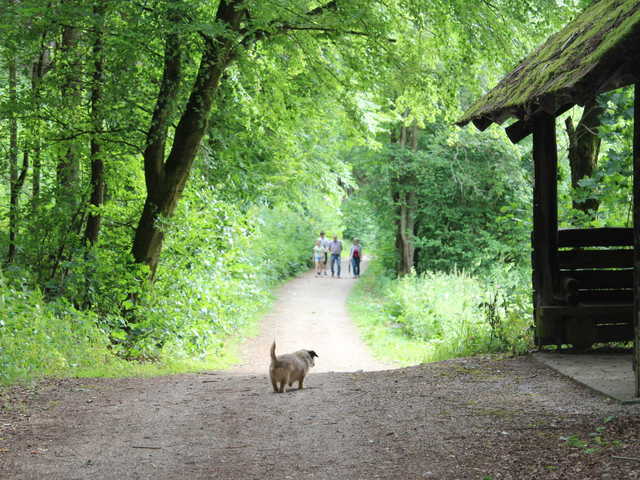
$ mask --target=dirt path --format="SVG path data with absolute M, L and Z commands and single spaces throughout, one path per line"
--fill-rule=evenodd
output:
M 473 357 L 396 370 L 320 373 L 321 369 L 347 370 L 382 367 L 357 346 L 358 354 L 345 355 L 353 344 L 321 338 L 336 312 L 321 316 L 314 308 L 318 304 L 345 294 L 350 282 L 302 277 L 281 290 L 283 296 L 260 339 L 246 346 L 257 358 L 232 372 L 217 372 L 145 379 L 76 379 L 42 382 L 35 392 L 17 388 L 5 394 L 0 405 L 0 479 L 32 480 L 215 479 L 441 479 L 512 480 L 533 479 L 640 479 L 640 406 L 623 407 L 598 396 L 526 358 Z M 282 350 L 299 347 L 294 331 L 280 333 L 281 320 L 287 317 L 289 299 L 298 307 L 296 324 L 304 343 L 320 352 L 318 369 L 309 376 L 304 390 L 274 395 L 266 378 L 264 351 L 272 336 L 269 325 L 277 324 Z M 306 292 L 319 292 L 305 301 Z
M 240 374 L 264 373 L 268 371 L 269 361 L 269 348 L 274 338 L 277 342 L 277 352 L 284 353 L 304 348 L 316 351 L 320 355 L 312 372 L 345 372 L 362 370 L 369 371 L 387 369 L 393 367 L 374 359 L 367 348 L 361 340 L 357 329 L 349 318 L 346 307 L 347 296 L 356 282 L 346 271 L 346 264 L 340 279 L 328 277 L 316 277 L 313 272 L 308 272 L 287 283 L 278 291 L 276 303 L 271 313 L 267 315 L 263 321 L 260 335 L 245 342 L 241 349 L 242 363 L 231 371 Z

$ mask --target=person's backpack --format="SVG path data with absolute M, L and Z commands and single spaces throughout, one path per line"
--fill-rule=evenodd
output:
M 353 252 L 353 258 L 360 258 L 360 255 L 359 248 L 355 248 Z

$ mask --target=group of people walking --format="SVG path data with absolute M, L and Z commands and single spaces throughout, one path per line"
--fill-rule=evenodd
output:
M 321 231 L 318 239 L 317 239 L 313 248 L 313 258 L 315 265 L 316 276 L 327 275 L 327 263 L 330 263 L 331 278 L 341 278 L 341 260 L 343 245 L 336 234 L 331 241 L 325 236 L 325 232 Z M 359 239 L 354 238 L 350 251 L 348 260 L 350 268 L 353 274 L 353 278 L 358 278 L 360 274 L 360 264 L 362 256 L 362 249 Z

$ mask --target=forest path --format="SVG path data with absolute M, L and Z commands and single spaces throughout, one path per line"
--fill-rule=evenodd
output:
M 340 309 L 327 298 L 344 299 L 353 281 L 310 278 L 307 274 L 282 287 L 278 303 L 259 338 L 246 344 L 247 360 L 235 370 L 150 378 L 47 380 L 34 391 L 18 388 L 5 393 L 0 402 L 0 480 L 116 480 L 375 479 L 560 479 L 577 478 L 639 479 L 640 405 L 624 407 L 596 395 L 526 357 L 515 358 L 475 357 L 400 369 L 357 372 L 320 372 L 324 369 L 382 368 L 356 342 L 322 338 L 326 329 L 347 329 Z M 268 351 L 274 324 L 281 352 L 300 347 L 316 348 L 320 355 L 302 390 L 293 389 L 283 395 L 273 393 L 267 377 Z M 607 444 L 589 455 L 561 439 L 574 435 L 588 440 L 596 428 Z M 289 300 L 300 310 L 285 325 Z M 352 347 L 360 353 L 346 354 Z M 305 300 L 308 290 L 315 293 Z
M 278 290 L 276 302 L 271 312 L 262 320 L 260 333 L 257 337 L 247 340 L 240 348 L 241 364 L 232 369 L 232 373 L 245 374 L 265 374 L 269 367 L 269 347 L 276 338 L 278 354 L 304 349 L 314 350 L 319 356 L 311 373 L 328 372 L 349 372 L 361 370 L 368 371 L 388 369 L 393 367 L 375 359 L 362 341 L 356 327 L 349 318 L 346 304 L 349 293 L 357 281 L 347 270 L 347 265 L 343 261 L 341 278 L 332 278 L 329 270 L 327 276 L 318 277 L 311 270 L 287 282 Z

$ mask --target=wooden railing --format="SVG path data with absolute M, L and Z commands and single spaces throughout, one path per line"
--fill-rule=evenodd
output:
M 567 304 L 632 303 L 633 271 L 633 231 L 629 228 L 601 228 L 597 229 L 567 229 L 559 231 L 559 243 L 558 260 L 561 290 L 566 296 Z
M 537 306 L 542 328 L 538 331 L 540 344 L 570 343 L 584 348 L 594 342 L 604 342 L 632 339 L 633 297 L 633 230 L 625 228 L 602 228 L 597 229 L 567 229 L 558 231 L 558 245 L 557 258 L 558 272 L 553 303 Z

